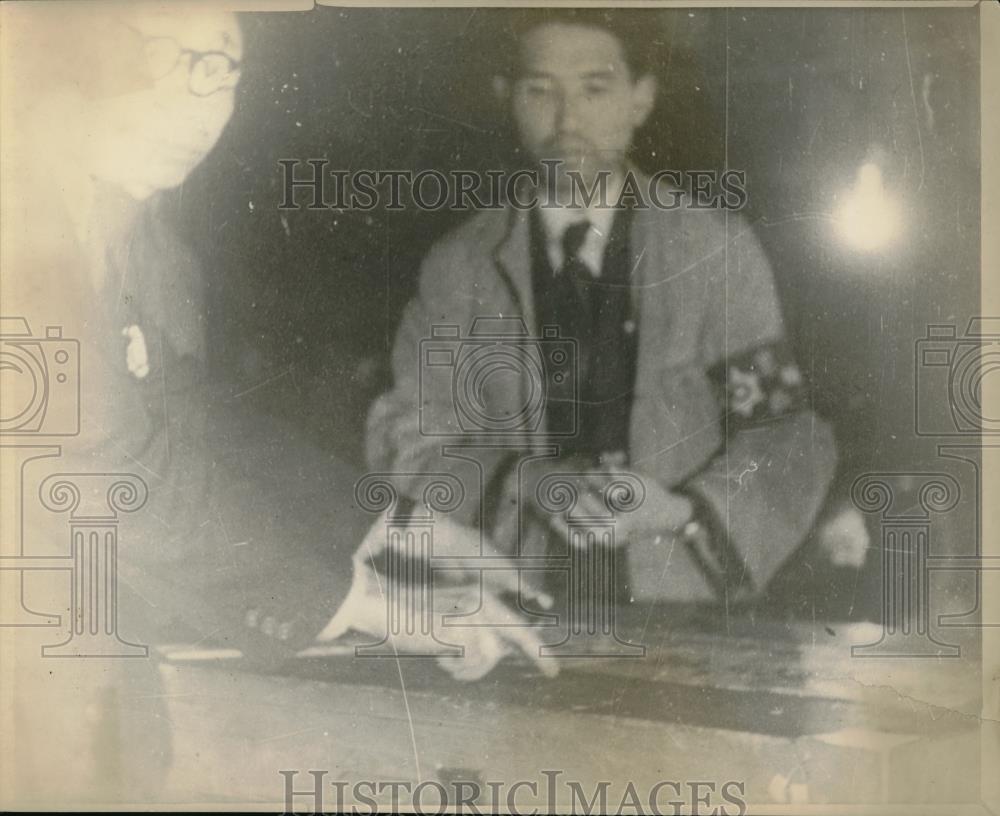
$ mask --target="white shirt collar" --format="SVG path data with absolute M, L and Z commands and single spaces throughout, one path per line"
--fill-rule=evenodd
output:
M 585 220 L 590 221 L 590 227 L 579 252 L 578 257 L 588 268 L 594 277 L 600 277 L 604 253 L 608 242 L 616 210 L 611 207 L 602 207 L 596 202 L 588 207 L 539 207 L 542 224 L 546 235 L 547 253 L 553 269 L 558 271 L 564 263 L 562 240 L 565 230 L 573 224 Z M 616 201 L 618 196 L 615 183 L 611 182 L 608 191 L 608 201 Z

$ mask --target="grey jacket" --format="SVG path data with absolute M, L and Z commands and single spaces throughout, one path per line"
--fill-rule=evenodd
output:
M 806 535 L 823 501 L 836 465 L 831 428 L 810 410 L 801 374 L 787 355 L 782 317 L 768 261 L 753 233 L 741 218 L 711 210 L 636 210 L 631 227 L 632 294 L 639 330 L 637 369 L 629 433 L 630 470 L 667 488 L 690 492 L 713 508 L 757 589 L 762 588 Z M 488 484 L 503 460 L 503 452 L 476 454 L 481 466 L 441 455 L 444 442 L 495 444 L 496 436 L 464 430 L 456 417 L 453 391 L 431 387 L 422 351 L 435 326 L 454 324 L 465 337 L 476 317 L 520 317 L 535 331 L 529 244 L 529 212 L 509 209 L 477 213 L 437 243 L 423 262 L 418 293 L 406 310 L 393 349 L 394 388 L 375 403 L 369 418 L 368 444 L 370 465 L 402 473 L 461 471 L 470 483 Z M 677 600 L 709 597 L 708 587 L 690 558 L 671 549 L 632 548 L 633 584 L 644 593 Z M 530 382 L 523 377 L 518 385 L 482 395 L 494 416 L 524 406 Z M 506 442 L 531 446 L 539 441 L 538 431 L 507 436 Z M 450 439 L 435 434 L 443 428 L 458 436 Z

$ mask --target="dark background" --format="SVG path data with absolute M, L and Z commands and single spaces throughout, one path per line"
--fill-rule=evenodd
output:
M 638 140 L 634 159 L 647 170 L 736 168 L 748 172 L 749 202 L 745 210 L 772 259 L 789 329 L 800 362 L 812 382 L 816 409 L 834 422 L 841 443 L 841 493 L 859 471 L 916 467 L 935 455 L 934 444 L 913 435 L 914 400 L 920 397 L 913 350 L 929 323 L 956 323 L 960 333 L 979 301 L 979 42 L 977 9 L 837 9 L 643 9 L 655 46 L 660 92 L 657 108 Z M 417 267 L 428 246 L 463 214 L 407 208 L 399 212 L 281 211 L 282 177 L 278 159 L 327 158 L 338 169 L 487 169 L 510 159 L 510 139 L 489 90 L 498 32 L 511 12 L 503 9 L 316 9 L 311 12 L 244 14 L 245 58 L 235 114 L 215 151 L 170 200 L 184 234 L 205 261 L 210 283 L 213 362 L 219 374 L 255 392 L 271 411 L 308 429 L 320 444 L 363 466 L 363 418 L 370 399 L 388 385 L 387 359 L 400 310 L 414 289 Z M 829 213 L 876 149 L 887 188 L 904 205 L 904 236 L 882 254 L 864 254 L 841 245 L 834 233 Z

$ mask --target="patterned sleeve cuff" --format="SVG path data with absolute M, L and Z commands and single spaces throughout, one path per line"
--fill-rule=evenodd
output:
M 808 391 L 804 378 L 785 341 L 774 341 L 730 357 L 710 369 L 709 374 L 714 385 L 721 410 L 728 420 L 727 425 L 731 432 L 750 426 L 771 421 L 803 409 L 808 403 Z

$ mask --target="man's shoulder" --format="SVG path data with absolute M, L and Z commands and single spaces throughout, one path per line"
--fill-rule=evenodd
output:
M 420 285 L 425 296 L 446 299 L 461 298 L 473 294 L 479 295 L 484 285 L 490 285 L 495 275 L 494 253 L 503 242 L 509 228 L 510 214 L 507 210 L 489 210 L 472 214 L 447 232 L 432 245 L 422 261 Z
M 650 197 L 638 211 L 638 224 L 648 231 L 647 238 L 657 236 L 681 256 L 710 259 L 729 245 L 730 251 L 759 252 L 759 244 L 756 227 L 741 209 L 726 206 L 721 199 L 707 205 L 696 198 L 689 187 L 680 185 L 668 180 L 655 179 L 638 174 L 638 178 L 649 186 Z M 656 188 L 655 196 L 650 192 Z
M 512 212 L 506 208 L 478 211 L 467 217 L 450 229 L 432 245 L 427 256 L 428 260 L 467 259 L 472 256 L 489 257 L 500 244 L 509 230 Z
M 707 206 L 697 201 L 689 184 L 680 184 L 673 179 L 647 175 L 635 170 L 636 185 L 641 194 L 641 205 L 639 209 L 650 223 L 659 226 L 668 225 L 676 229 L 680 227 L 693 232 L 716 235 L 725 232 L 727 221 L 724 208 L 717 203 Z M 743 221 L 738 212 L 730 210 L 730 227 Z

